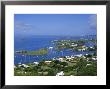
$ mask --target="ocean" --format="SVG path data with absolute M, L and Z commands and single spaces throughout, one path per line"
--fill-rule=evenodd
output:
M 48 52 L 48 54 L 44 55 L 35 56 L 29 55 L 23 55 L 14 53 L 14 64 L 18 64 L 19 63 L 23 64 L 35 62 L 37 61 L 38 62 L 42 60 L 51 60 L 51 59 L 60 57 L 64 56 L 68 56 L 80 54 L 86 54 L 93 53 L 93 51 L 83 51 L 85 52 L 79 51 L 80 52 L 76 51 L 73 51 L 68 49 L 60 51 L 56 51 L 54 48 L 55 45 L 52 42 L 52 41 L 57 40 L 72 40 L 87 39 L 96 39 L 96 35 L 80 36 L 38 36 L 32 35 L 34 36 L 15 36 L 14 39 L 14 51 L 25 50 L 38 50 L 42 48 L 46 48 L 53 47 L 53 49 L 49 49 Z M 93 46 L 97 44 L 92 43 L 88 42 L 90 43 L 86 43 L 85 45 L 89 46 Z

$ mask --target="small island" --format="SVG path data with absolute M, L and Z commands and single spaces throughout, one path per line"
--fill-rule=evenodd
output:
M 33 51 L 22 50 L 20 51 L 16 51 L 17 54 L 28 55 L 43 55 L 48 54 L 48 49 L 44 48 L 41 49 Z
M 52 52 L 52 50 L 60 51 L 63 51 L 64 49 L 68 50 L 68 49 L 73 51 L 73 53 L 76 52 L 84 52 L 93 51 L 93 53 L 89 54 L 84 54 L 86 55 L 80 54 L 68 56 L 65 56 L 55 57 L 51 59 L 42 59 L 38 62 L 39 61 L 36 61 L 32 63 L 23 64 L 19 64 L 15 65 L 14 72 L 15 70 L 14 75 L 17 76 L 96 76 L 97 74 L 97 55 L 96 53 L 97 47 L 96 45 L 90 46 L 86 46 L 85 43 L 90 42 L 96 43 L 96 40 L 86 40 L 82 39 L 80 40 L 55 40 L 50 42 L 54 44 L 54 46 L 53 47 L 38 49 L 40 50 L 30 51 L 24 50 L 20 51 L 16 51 L 17 54 L 26 55 L 30 55 L 34 56 L 38 55 L 44 55 L 48 54 L 49 50 L 51 50 L 50 52 Z
M 14 27 L 14 76 L 97 76 L 97 15 L 95 14 L 27 14 L 16 14 L 14 17 L 15 26 Z

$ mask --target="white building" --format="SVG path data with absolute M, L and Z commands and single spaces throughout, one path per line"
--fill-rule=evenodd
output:
M 71 58 L 75 58 L 72 54 Z
M 71 45 L 72 47 L 77 46 L 77 44 L 73 44 Z
M 94 61 L 98 59 L 96 58 L 92 58 L 93 61 L 94 59 Z
M 91 64 L 87 64 L 86 67 L 89 66 L 93 65 Z
M 49 64 L 53 61 L 45 61 L 46 64 Z
M 94 47 L 89 47 L 92 48 Z
M 74 56 L 80 57 L 83 55 L 81 54 L 77 55 Z
M 19 64 L 18 67 L 21 67 L 23 65 Z
M 66 58 L 70 60 L 73 58 L 69 57 L 70 58 Z
M 28 68 L 29 66 L 25 64 L 22 64 L 23 67 Z
M 65 59 L 61 58 L 56 59 L 62 62 L 64 62 L 64 60 Z
M 35 64 L 39 64 L 39 62 L 32 62 Z
M 64 72 L 62 71 L 58 73 L 57 72 L 56 76 L 64 76 Z
M 69 56 L 64 56 L 67 58 L 69 58 Z
M 61 44 L 64 45 L 66 44 Z

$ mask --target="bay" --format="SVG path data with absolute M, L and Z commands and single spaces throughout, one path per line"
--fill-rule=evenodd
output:
M 55 46 L 52 42 L 52 41 L 57 40 L 74 40 L 87 39 L 85 40 L 90 39 L 96 39 L 96 35 L 80 36 L 46 36 L 48 35 L 38 36 L 33 35 L 31 36 L 15 36 L 14 39 L 14 51 L 23 50 L 38 50 L 42 48 L 47 48 L 48 50 L 48 54 L 44 55 L 35 56 L 29 55 L 23 55 L 14 53 L 14 64 L 22 63 L 20 64 L 31 63 L 36 61 L 38 62 L 44 60 L 52 60 L 54 58 L 58 58 L 64 56 L 70 56 L 72 55 L 75 56 L 73 55 L 84 54 L 82 55 L 86 54 L 95 53 L 92 51 L 83 51 L 85 52 L 79 51 L 73 51 L 68 49 L 59 51 L 56 51 L 54 48 L 56 47 L 53 46 Z M 97 44 L 87 42 L 85 45 L 90 46 L 96 45 Z M 49 47 L 53 47 L 53 48 L 53 49 L 49 49 Z

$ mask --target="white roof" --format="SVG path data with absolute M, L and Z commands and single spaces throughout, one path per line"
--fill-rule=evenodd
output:
M 51 61 L 44 61 L 47 62 L 53 62 Z
M 83 55 L 81 54 L 77 55 L 74 56 L 80 57 Z
M 34 64 L 39 64 L 39 62 L 34 62 Z
M 23 66 L 27 68 L 28 67 L 30 67 L 28 65 L 24 64 L 22 64 Z
M 57 72 L 56 76 L 63 76 L 64 74 L 64 72 L 62 71 L 58 73 Z
M 97 58 L 92 58 L 93 60 L 97 60 Z

